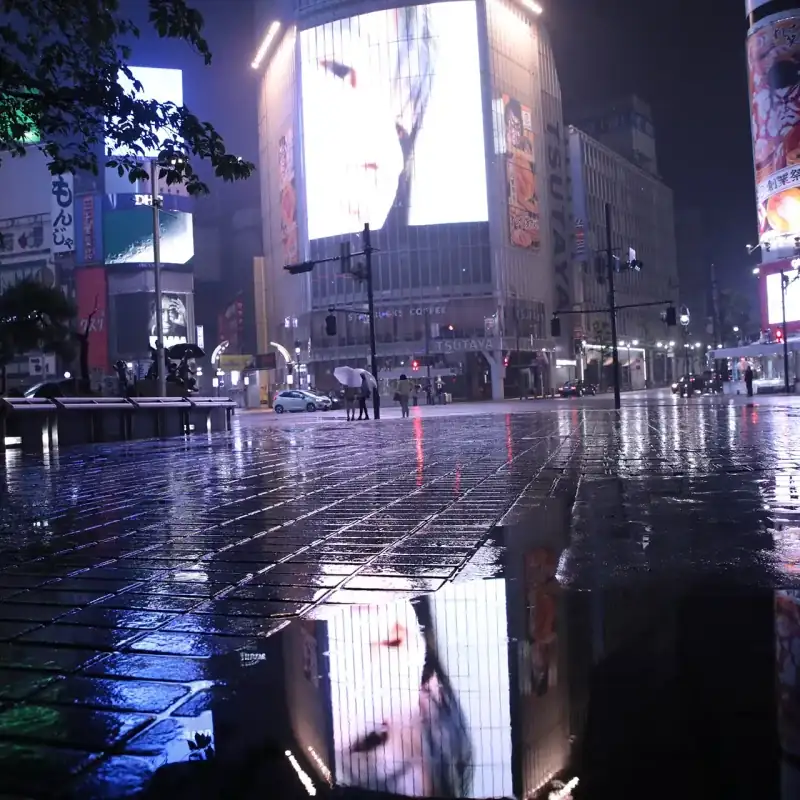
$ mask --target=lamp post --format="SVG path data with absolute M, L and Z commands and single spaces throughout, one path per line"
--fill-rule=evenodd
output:
M 158 191 L 158 159 L 154 158 L 150 164 L 151 199 L 153 218 L 153 252 L 156 324 L 156 350 L 158 385 L 158 397 L 166 397 L 166 369 L 164 348 L 161 266 L 160 259 L 160 220 L 159 216 L 161 201 Z

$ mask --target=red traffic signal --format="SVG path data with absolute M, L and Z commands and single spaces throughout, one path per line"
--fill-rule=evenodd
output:
M 417 360 L 413 360 L 412 363 L 412 370 L 417 371 L 419 368 L 419 363 Z
M 775 339 L 778 343 L 783 341 L 783 332 L 781 328 L 777 328 L 775 332 Z

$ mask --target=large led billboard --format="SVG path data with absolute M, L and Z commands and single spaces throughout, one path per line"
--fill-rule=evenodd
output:
M 180 108 L 183 104 L 182 70 L 173 69 L 131 66 L 129 68 L 133 76 L 141 85 L 141 91 L 135 92 L 132 80 L 120 71 L 117 82 L 128 94 L 135 94 L 137 99 L 147 101 L 155 101 L 159 103 L 173 103 Z M 166 127 L 153 133 L 158 144 L 142 145 L 144 152 L 129 151 L 133 154 L 149 158 L 157 157 L 165 140 L 173 138 L 175 132 Z M 110 138 L 106 138 L 106 150 L 109 155 L 120 155 L 128 152 L 128 148 L 121 146 Z
M 105 264 L 152 264 L 154 259 L 153 208 L 146 206 L 106 210 L 103 216 L 103 244 Z M 185 265 L 194 256 L 193 219 L 191 213 L 173 210 L 159 210 L 160 242 L 160 257 L 162 264 Z
M 359 232 L 367 222 L 375 231 L 394 224 L 400 227 L 487 221 L 488 217 L 486 189 L 484 137 L 476 7 L 473 0 L 454 1 L 372 12 L 300 31 L 303 149 L 309 240 Z
M 763 242 L 783 236 L 800 234 L 800 71 L 796 68 L 800 57 L 800 17 L 789 17 L 765 22 L 752 30 L 747 41 L 748 76 L 751 106 L 751 123 L 760 237 Z
M 767 315 L 767 322 L 768 326 L 782 325 L 783 315 L 781 292 L 781 272 L 773 272 L 764 277 L 766 289 Z M 800 281 L 791 280 L 791 276 L 795 274 L 793 269 L 788 275 L 790 280 L 786 289 L 786 322 L 795 322 L 800 321 Z

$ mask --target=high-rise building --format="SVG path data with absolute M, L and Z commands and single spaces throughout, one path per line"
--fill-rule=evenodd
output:
M 669 347 L 670 336 L 675 334 L 667 328 L 661 316 L 667 303 L 677 301 L 678 280 L 674 215 L 672 191 L 653 173 L 645 170 L 577 128 L 570 125 L 568 131 L 573 210 L 575 219 L 575 259 L 579 267 L 575 294 L 576 308 L 588 310 L 576 318 L 575 337 L 584 340 L 586 380 L 601 384 L 609 382 L 610 360 L 607 349 L 611 343 L 610 315 L 604 310 L 608 307 L 606 205 L 610 205 L 611 237 L 614 258 L 621 268 L 615 275 L 616 302 L 618 306 L 647 303 L 658 305 L 636 308 L 624 308 L 617 312 L 617 329 L 620 342 L 623 387 L 638 388 L 672 380 L 674 350 Z M 623 268 L 636 261 L 643 263 L 639 270 Z
M 631 95 L 611 103 L 606 103 L 594 109 L 583 109 L 572 120 L 575 126 L 615 152 L 623 156 L 646 172 L 657 175 L 658 171 L 656 152 L 656 135 L 650 106 L 637 96 Z
M 281 12 L 265 2 L 258 17 L 265 36 L 252 65 L 260 74 L 259 107 L 260 166 L 265 252 L 256 272 L 259 348 L 272 347 L 288 355 L 297 381 L 333 389 L 332 369 L 341 363 L 367 367 L 369 336 L 365 287 L 335 260 L 344 245 L 354 253 L 362 249 L 361 231 L 368 222 L 372 234 L 378 368 L 384 391 L 402 372 L 420 380 L 443 378 L 449 391 L 463 397 L 502 397 L 505 392 L 545 388 L 567 378 L 572 333 L 554 342 L 547 323 L 552 310 L 573 308 L 567 170 L 559 84 L 549 40 L 540 18 L 541 8 L 533 2 L 455 0 L 398 8 L 340 0 L 298 0 Z M 315 260 L 315 269 L 304 275 L 287 275 L 285 264 Z M 287 380 L 288 365 L 283 365 L 277 380 Z M 325 318 L 336 316 L 335 335 Z

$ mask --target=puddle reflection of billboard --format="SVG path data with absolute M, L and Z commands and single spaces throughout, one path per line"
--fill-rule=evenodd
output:
M 427 598 L 378 606 L 349 607 L 334 615 L 328 626 L 331 704 L 336 781 L 345 785 L 412 796 L 467 797 L 511 796 L 512 792 L 511 738 L 505 584 L 499 580 L 464 584 Z

